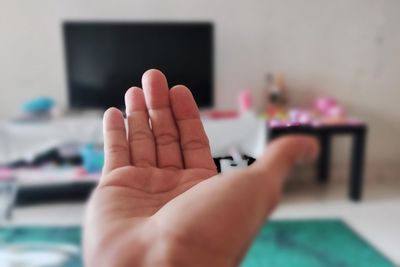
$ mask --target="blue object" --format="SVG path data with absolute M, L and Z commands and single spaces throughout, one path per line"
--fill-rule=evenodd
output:
M 55 106 L 55 102 L 53 99 L 46 97 L 41 97 L 25 102 L 22 107 L 25 112 L 32 113 L 48 111 L 54 107 Z
M 81 150 L 81 155 L 83 162 L 83 166 L 85 170 L 89 173 L 96 173 L 101 172 L 104 162 L 104 153 L 102 149 L 98 148 L 93 144 L 86 144 Z

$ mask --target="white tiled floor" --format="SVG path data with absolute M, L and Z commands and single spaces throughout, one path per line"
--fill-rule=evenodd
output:
M 352 202 L 347 199 L 347 185 L 339 182 L 325 186 L 320 186 L 312 182 L 307 183 L 301 182 L 294 183 L 289 181 L 289 183 L 282 202 L 271 218 L 284 219 L 291 218 L 341 218 L 347 223 L 364 238 L 395 263 L 400 265 L 400 182 L 395 182 L 385 183 L 381 182 L 369 183 L 365 186 L 363 201 L 356 203 Z M 77 224 L 81 223 L 84 209 L 82 204 L 59 204 L 57 205 L 48 205 L 17 209 L 15 213 L 14 223 L 21 224 L 46 224 L 50 225 L 71 224 Z

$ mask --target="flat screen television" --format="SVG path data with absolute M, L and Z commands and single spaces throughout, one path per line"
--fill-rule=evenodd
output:
M 213 106 L 213 24 L 208 22 L 172 23 L 150 23 L 88 22 L 63 22 L 63 31 L 69 102 L 70 109 L 105 109 L 111 106 L 124 108 L 123 95 L 130 86 L 141 86 L 141 76 L 147 69 L 154 68 L 160 69 L 166 74 L 170 87 L 176 84 L 183 84 L 188 86 L 192 92 L 199 106 L 204 108 Z

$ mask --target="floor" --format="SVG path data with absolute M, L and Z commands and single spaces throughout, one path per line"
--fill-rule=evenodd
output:
M 276 219 L 307 218 L 341 218 L 366 240 L 392 261 L 400 266 L 400 181 L 382 182 L 383 181 L 367 183 L 364 192 L 364 200 L 358 203 L 352 202 L 347 199 L 347 183 L 339 182 L 332 183 L 326 186 L 321 186 L 313 182 L 306 183 L 289 181 L 282 203 L 271 217 Z M 48 205 L 17 209 L 14 215 L 14 222 L 17 224 L 42 224 L 55 225 L 76 224 L 81 223 L 84 209 L 82 204 L 59 204 L 55 205 Z M 45 216 L 37 216 L 40 214 L 45 214 Z
M 376 181 L 365 184 L 364 197 L 361 202 L 352 202 L 347 199 L 347 183 L 339 182 L 325 186 L 321 186 L 315 183 L 289 183 L 285 195 L 282 202 L 271 218 L 281 219 L 302 218 L 341 218 L 367 241 L 376 248 L 388 258 L 396 264 L 400 266 L 400 181 L 393 181 L 387 182 Z

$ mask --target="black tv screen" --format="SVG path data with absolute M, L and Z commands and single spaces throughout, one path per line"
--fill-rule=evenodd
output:
M 141 76 L 147 69 L 156 68 L 164 72 L 167 77 L 170 87 L 176 84 L 183 84 L 189 87 L 200 107 L 211 107 L 213 103 L 213 28 L 211 23 L 115 23 L 93 22 L 67 22 L 63 23 L 64 45 L 66 62 L 69 104 L 72 109 L 82 109 L 95 108 L 104 109 L 111 106 L 124 107 L 123 96 L 126 90 L 132 86 L 141 86 Z

